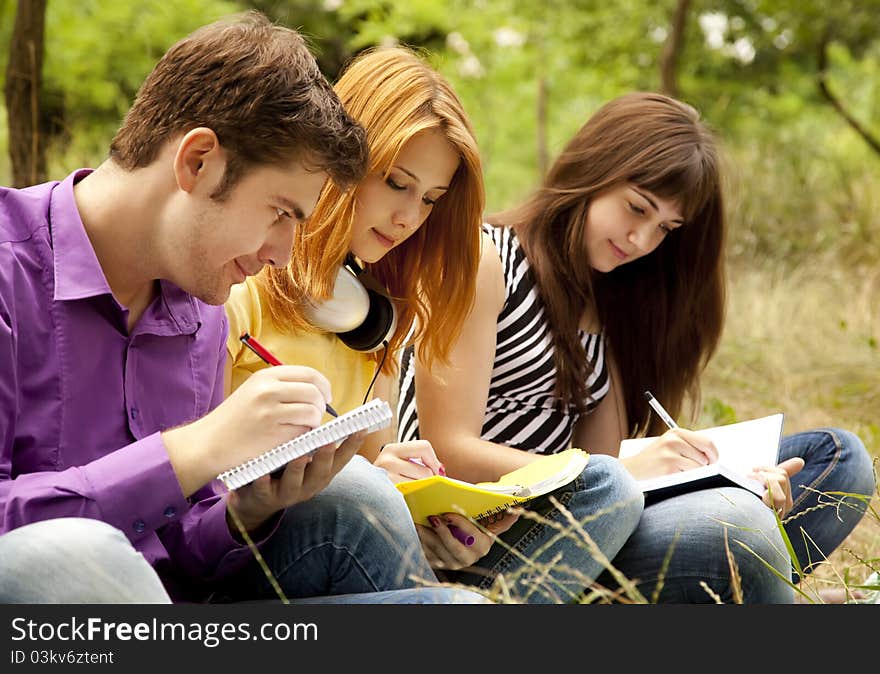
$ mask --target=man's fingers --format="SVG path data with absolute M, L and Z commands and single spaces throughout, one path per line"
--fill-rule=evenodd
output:
M 328 379 L 320 372 L 312 368 L 306 366 L 290 365 L 282 365 L 258 371 L 260 372 L 266 371 L 265 376 L 274 378 L 279 381 L 288 382 L 295 384 L 308 384 L 314 386 L 319 393 L 322 399 L 321 405 L 332 402 L 331 395 L 331 387 Z
M 340 444 L 333 455 L 333 466 L 332 468 L 334 476 L 350 461 L 359 450 L 363 442 L 364 437 L 366 437 L 366 433 L 362 431 L 349 437 Z

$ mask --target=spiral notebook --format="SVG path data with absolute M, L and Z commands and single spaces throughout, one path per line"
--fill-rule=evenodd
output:
M 365 430 L 369 433 L 387 427 L 392 420 L 392 410 L 386 401 L 374 399 L 369 402 L 339 416 L 236 467 L 222 473 L 217 477 L 231 490 L 236 489 L 280 468 L 293 460 L 311 453 L 328 444 L 338 442 L 359 431 Z

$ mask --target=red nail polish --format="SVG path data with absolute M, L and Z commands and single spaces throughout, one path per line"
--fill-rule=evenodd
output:
M 439 470 L 439 474 L 442 476 L 446 476 L 446 472 L 445 467 L 441 464 L 440 463 Z

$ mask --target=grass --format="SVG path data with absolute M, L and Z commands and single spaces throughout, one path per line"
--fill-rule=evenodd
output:
M 875 462 L 875 476 L 880 458 L 880 428 L 876 412 L 880 409 L 880 282 L 880 270 L 868 266 L 848 268 L 832 254 L 796 269 L 733 267 L 730 273 L 730 294 L 726 330 L 718 353 L 708 367 L 703 386 L 704 403 L 701 425 L 714 425 L 722 415 L 725 423 L 782 410 L 786 414 L 785 431 L 791 433 L 821 426 L 836 426 L 858 434 Z M 873 571 L 880 570 L 880 501 L 876 492 L 861 523 L 833 554 L 812 573 L 808 583 L 813 589 L 855 587 Z

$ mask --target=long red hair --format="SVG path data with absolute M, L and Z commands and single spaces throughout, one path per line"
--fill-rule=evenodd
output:
M 387 175 L 401 150 L 414 135 L 429 129 L 439 129 L 458 152 L 461 161 L 446 193 L 436 203 L 426 222 L 407 240 L 367 268 L 387 289 L 398 308 L 398 327 L 388 347 L 394 353 L 404 345 L 413 327 L 421 358 L 430 364 L 435 358 L 444 363 L 473 303 L 479 254 L 481 220 L 485 202 L 481 162 L 473 128 L 457 95 L 445 79 L 413 52 L 401 47 L 366 50 L 351 63 L 334 87 L 347 112 L 365 128 L 370 151 L 369 172 Z M 277 326 L 291 330 L 312 330 L 301 310 L 308 299 L 319 301 L 330 296 L 338 267 L 349 253 L 357 190 L 344 190 L 328 181 L 310 219 L 296 231 L 290 264 L 284 269 L 266 268 L 258 277 L 261 299 Z M 393 371 L 397 359 L 387 358 L 382 370 Z

